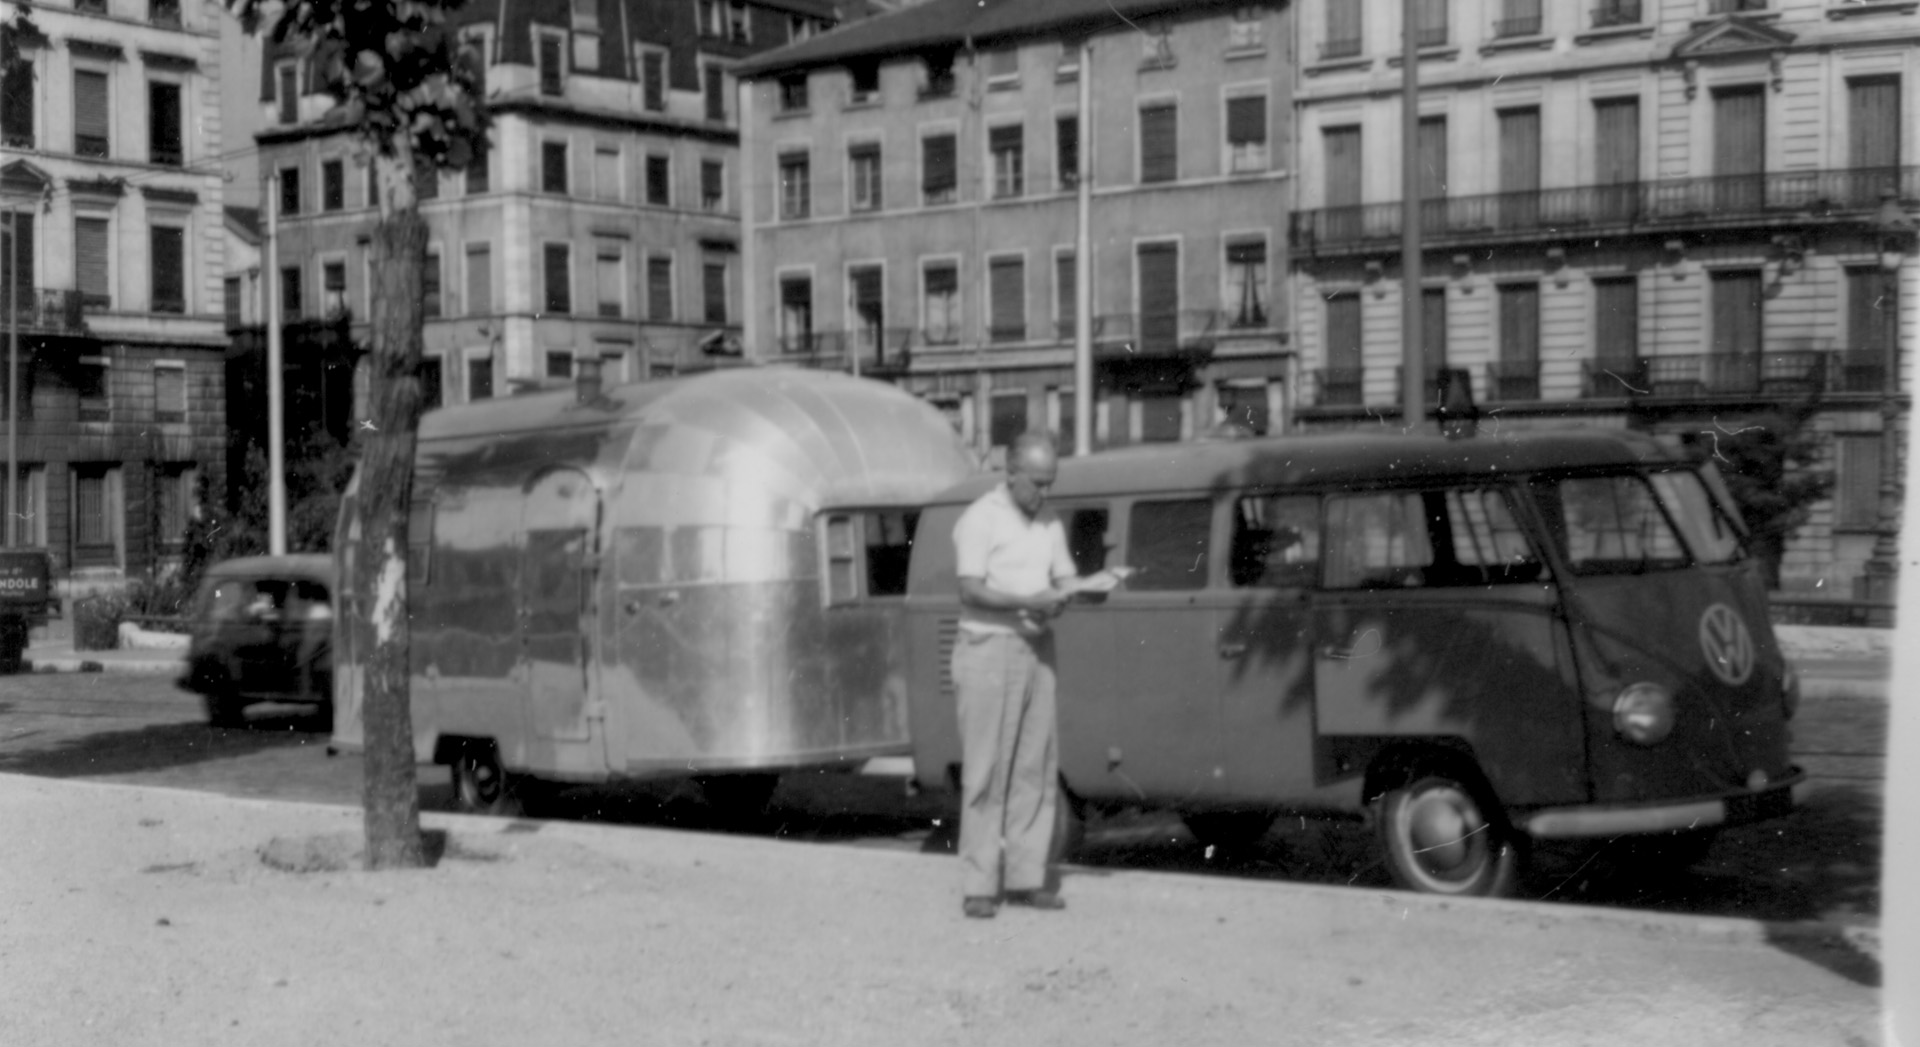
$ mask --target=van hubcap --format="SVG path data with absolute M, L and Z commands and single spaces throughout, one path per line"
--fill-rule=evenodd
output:
M 1425 870 L 1438 877 L 1455 878 L 1471 875 L 1481 862 L 1485 851 L 1484 824 L 1472 799 L 1456 788 L 1440 788 L 1424 792 L 1413 802 L 1407 816 L 1407 829 L 1415 858 Z

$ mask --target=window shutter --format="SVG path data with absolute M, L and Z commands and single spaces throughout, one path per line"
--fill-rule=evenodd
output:
M 1499 288 L 1499 308 L 1500 336 L 1499 357 L 1502 362 L 1537 364 L 1539 353 L 1539 289 L 1536 284 L 1508 285 Z
M 1849 162 L 1854 170 L 1898 167 L 1901 153 L 1900 116 L 1900 79 L 1896 76 L 1848 81 L 1849 111 Z
M 1019 149 L 1023 144 L 1023 124 L 1008 124 L 989 128 L 989 150 L 996 152 L 1008 149 Z
M 1712 285 L 1712 352 L 1716 354 L 1757 354 L 1760 350 L 1762 298 L 1761 274 L 1757 270 L 1714 273 Z
M 709 120 L 719 122 L 725 121 L 727 113 L 724 85 L 724 72 L 719 66 L 707 66 L 705 73 L 705 89 L 706 115 Z
M 1498 127 L 1500 158 L 1499 187 L 1502 192 L 1532 191 L 1540 188 L 1540 111 L 1536 108 L 1502 110 L 1498 115 Z
M 650 317 L 655 320 L 670 320 L 673 316 L 672 261 L 668 258 L 655 258 L 648 259 L 648 293 Z
M 468 247 L 466 254 L 466 291 L 467 311 L 469 315 L 486 315 L 491 313 L 491 268 L 490 245 Z
M 298 119 L 298 96 L 297 67 L 289 61 L 278 68 L 278 111 L 279 121 L 284 124 L 296 123 Z
M 1361 22 L 1362 0 L 1326 0 L 1327 41 L 1338 43 L 1351 41 L 1357 44 L 1362 37 Z
M 1227 100 L 1227 135 L 1229 144 L 1235 145 L 1264 143 L 1267 139 L 1266 114 L 1266 96 L 1257 95 L 1231 98 Z
M 707 263 L 704 267 L 704 283 L 703 290 L 705 319 L 711 323 L 725 323 L 727 318 L 726 267 L 723 263 Z
M 1638 285 L 1634 278 L 1595 281 L 1596 339 L 1596 357 L 1598 361 L 1616 370 L 1632 367 L 1638 355 Z
M 75 250 L 77 283 L 85 305 L 110 305 L 109 260 L 109 223 L 107 219 L 77 218 L 75 224 Z
M 956 141 L 953 135 L 940 135 L 923 138 L 923 190 L 930 195 L 953 190 L 957 184 L 956 161 Z
M 1056 150 L 1059 168 L 1059 180 L 1062 185 L 1077 185 L 1079 164 L 1078 121 L 1077 115 L 1060 116 L 1056 122 Z
M 569 249 L 568 244 L 546 244 L 544 250 L 545 305 L 548 312 L 562 314 L 571 313 Z
M 1024 261 L 1019 258 L 999 258 L 991 261 L 989 266 L 990 290 L 992 301 L 991 338 L 997 341 L 1019 341 L 1025 338 L 1025 310 Z
M 861 267 L 851 271 L 850 275 L 853 286 L 853 298 L 857 313 L 864 318 L 879 319 L 883 304 L 882 270 L 877 267 Z
M 18 288 L 23 301 L 30 301 L 35 285 L 35 243 L 36 219 L 30 214 L 15 211 L 0 215 L 0 226 L 10 231 L 18 229 L 17 251 L 13 249 L 16 245 L 7 241 L 8 250 L 0 253 L 0 274 L 13 272 L 14 286 Z M 0 278 L 0 293 L 4 293 L 6 286 L 5 280 Z M 19 268 L 15 270 L 16 255 Z
M 75 100 L 75 148 L 77 153 L 88 156 L 107 156 L 109 149 L 108 82 L 106 74 L 82 70 L 76 72 L 74 78 Z
M 1323 146 L 1326 182 L 1325 187 L 1326 204 L 1330 208 L 1351 206 L 1360 203 L 1362 140 L 1359 126 L 1326 127 L 1323 132 Z
M 1073 252 L 1061 252 L 1055 259 L 1058 315 L 1061 321 L 1060 328 L 1064 333 L 1077 330 L 1075 324 L 1077 313 L 1077 276 L 1076 257 Z
M 560 36 L 544 34 L 539 37 L 539 90 L 542 95 L 556 96 L 563 94 L 563 44 Z
M 1714 97 L 1714 173 L 1720 175 L 1758 174 L 1764 170 L 1764 95 L 1759 88 L 1718 92 Z
M 660 111 L 664 109 L 665 69 L 665 55 L 659 52 L 651 51 L 643 53 L 644 106 L 649 110 Z
M 150 258 L 152 277 L 152 307 L 155 311 L 184 312 L 184 230 L 176 227 L 155 226 L 150 229 Z
M 1141 142 L 1141 182 L 1173 181 L 1178 175 L 1177 147 L 1177 109 L 1171 104 L 1144 107 L 1139 110 Z
M 1139 321 L 1139 338 L 1143 351 L 1170 350 L 1177 342 L 1179 301 L 1178 246 L 1171 243 L 1140 244 L 1137 250 Z
M 1640 139 L 1639 100 L 1634 98 L 1605 100 L 1595 103 L 1597 180 L 1602 184 L 1611 185 L 1636 182 L 1640 179 L 1639 145 Z
M 1326 305 L 1327 341 L 1327 355 L 1329 370 L 1351 372 L 1358 372 L 1363 367 L 1363 349 L 1361 323 L 1360 296 L 1356 293 L 1340 293 L 1329 298 Z
M 1449 161 L 1447 119 L 1443 116 L 1421 118 L 1417 124 L 1420 199 L 1431 199 L 1446 197 Z
M 1878 522 L 1879 490 L 1881 479 L 1881 438 L 1877 435 L 1842 434 L 1835 437 L 1838 464 L 1835 488 L 1836 528 L 1855 530 L 1872 528 Z
M 1423 288 L 1421 300 L 1422 313 L 1421 322 L 1421 336 L 1425 351 L 1425 365 L 1429 371 L 1446 366 L 1448 361 L 1448 336 L 1446 294 L 1444 288 Z
M 943 295 L 956 293 L 958 289 L 958 281 L 957 268 L 950 265 L 936 265 L 928 268 L 925 272 L 925 282 L 926 292 L 930 295 Z
M 701 173 L 702 200 L 718 202 L 723 199 L 723 166 L 719 163 L 710 161 L 702 162 Z

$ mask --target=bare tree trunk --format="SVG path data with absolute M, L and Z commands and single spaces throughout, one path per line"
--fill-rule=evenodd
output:
M 411 193 L 410 164 L 383 158 L 378 162 L 388 193 L 382 219 L 373 231 L 369 430 L 362 433 L 357 491 L 352 510 L 360 537 L 350 580 L 363 613 L 356 616 L 353 648 L 363 664 L 363 693 L 366 867 L 372 869 L 424 866 L 409 697 L 408 528 L 413 461 L 421 403 L 417 372 L 423 341 L 422 278 L 429 232 Z

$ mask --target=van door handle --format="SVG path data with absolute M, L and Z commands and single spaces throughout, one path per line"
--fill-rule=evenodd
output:
M 1246 653 L 1248 646 L 1245 642 L 1229 641 L 1220 643 L 1218 650 L 1220 657 L 1224 659 L 1235 659 L 1241 657 Z

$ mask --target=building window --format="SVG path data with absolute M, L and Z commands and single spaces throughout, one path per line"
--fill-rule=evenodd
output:
M 470 244 L 466 249 L 466 290 L 467 316 L 484 316 L 492 313 L 491 292 L 491 267 L 490 244 Z
M 182 313 L 186 312 L 185 285 L 185 229 L 174 226 L 154 226 L 150 228 L 151 308 L 153 312 Z
M 1077 264 L 1075 252 L 1069 249 L 1057 251 L 1054 258 L 1056 332 L 1060 338 L 1071 338 L 1077 334 Z
M 109 219 L 78 216 L 75 220 L 75 260 L 76 282 L 85 308 L 107 308 L 111 306 L 110 263 L 110 234 Z
M 567 165 L 567 146 L 565 142 L 547 141 L 541 144 L 542 172 L 541 188 L 544 192 L 566 194 L 568 190 Z
M 1265 327 L 1267 320 L 1265 298 L 1267 275 L 1267 253 L 1265 239 L 1230 242 L 1226 245 L 1227 300 L 1225 305 L 1234 327 Z
M 985 53 L 985 66 L 988 89 L 1005 89 L 1017 87 L 1019 78 L 1019 51 L 1013 47 L 1003 47 Z
M 1847 300 L 1847 330 L 1840 380 L 1831 386 L 1837 391 L 1856 392 L 1891 392 L 1897 387 L 1888 381 L 1890 360 L 1898 344 L 1898 325 L 1897 274 L 1875 267 L 1846 268 Z
M 291 125 L 298 122 L 298 68 L 296 62 L 290 60 L 279 63 L 275 68 L 277 113 L 278 123 Z
M 1758 357 L 1763 339 L 1763 279 L 1759 270 L 1731 270 L 1711 273 L 1712 334 L 1710 346 L 1713 354 L 1724 357 Z
M 808 156 L 802 152 L 782 155 L 779 160 L 779 175 L 781 195 L 781 218 L 786 219 L 803 219 L 808 217 L 810 200 L 810 162 Z
M 929 55 L 925 58 L 927 81 L 922 93 L 922 98 L 929 99 L 950 97 L 955 93 L 956 83 L 954 72 L 954 56 L 952 52 L 943 52 Z
M 1448 0 L 1417 0 L 1416 23 L 1416 46 L 1421 48 L 1440 47 L 1445 46 L 1449 39 Z
M 157 468 L 155 478 L 157 500 L 156 511 L 156 523 L 160 548 L 163 552 L 178 553 L 183 548 L 187 529 L 194 508 L 197 471 L 190 463 L 167 463 Z
M 1255 436 L 1264 436 L 1271 430 L 1271 403 L 1266 382 L 1261 380 L 1222 383 L 1215 392 L 1220 424 L 1235 427 Z
M 602 317 L 617 318 L 624 314 L 624 250 L 622 244 L 615 242 L 602 242 L 596 246 L 596 286 L 597 314 Z
M 778 93 L 778 107 L 781 112 L 793 113 L 806 111 L 809 105 L 808 98 L 808 79 L 806 75 L 800 74 L 780 78 L 777 83 Z
M 655 321 L 669 321 L 674 318 L 673 299 L 673 260 L 669 257 L 655 257 L 648 258 L 647 269 L 648 316 Z
M 73 374 L 78 401 L 80 421 L 100 421 L 109 420 L 111 415 L 110 382 L 110 360 L 103 356 L 84 356 L 77 358 L 77 366 Z
M 422 202 L 433 200 L 439 197 L 440 182 L 438 170 L 433 161 L 424 157 L 416 156 L 414 171 L 414 180 L 416 200 Z
M 302 270 L 300 265 L 281 267 L 280 273 L 281 309 L 281 319 L 282 323 L 300 320 L 303 315 L 302 286 Z
M 781 352 L 810 352 L 813 347 L 813 317 L 811 277 L 803 274 L 781 277 L 779 284 L 780 301 L 779 334 Z
M 9 209 L 0 214 L 0 228 L 5 230 L 0 236 L 0 308 L 4 308 L 4 300 L 9 288 L 14 289 L 23 302 L 33 302 L 37 283 L 35 264 L 35 246 L 38 221 L 30 208 L 19 212 Z M 17 228 L 18 243 L 14 242 Z
M 746 4 L 741 0 L 729 0 L 726 11 L 727 19 L 727 37 L 732 43 L 745 44 L 751 42 L 749 20 Z
M 1014 124 L 989 128 L 989 143 L 994 179 L 994 197 L 999 198 L 1019 197 L 1024 192 L 1024 125 Z
M 542 96 L 561 96 L 564 92 L 564 55 L 565 41 L 562 35 L 551 33 L 540 33 L 538 40 L 538 55 L 539 69 L 538 90 Z
M 322 211 L 339 211 L 344 209 L 344 166 L 341 160 L 327 160 L 321 164 L 322 182 Z
M 493 362 L 489 355 L 469 357 L 466 364 L 467 401 L 476 401 L 492 398 L 494 394 Z
M 1713 15 L 1759 11 L 1767 10 L 1767 0 L 1708 0 L 1708 14 Z
M 571 352 L 563 351 L 547 351 L 544 356 L 544 374 L 546 378 L 564 380 L 574 377 L 574 358 Z
M 162 82 L 150 82 L 148 86 L 149 116 L 150 160 L 156 165 L 180 166 L 183 161 L 181 90 L 179 84 Z
M 1356 292 L 1340 292 L 1327 297 L 1325 310 L 1326 338 L 1326 370 L 1321 379 L 1320 404 L 1357 404 L 1361 402 L 1364 353 L 1360 295 Z
M 35 71 L 33 62 L 24 58 L 0 74 L 0 144 L 8 148 L 31 149 L 35 143 L 33 110 Z M 104 100 L 105 92 L 103 83 L 100 90 L 101 101 L 100 112 L 104 119 Z M 106 130 L 102 125 L 98 133 L 104 136 Z
M 669 157 L 664 155 L 652 154 L 647 156 L 645 161 L 647 202 L 651 205 L 665 207 L 671 205 L 671 173 Z
M 706 37 L 722 37 L 724 33 L 724 24 L 719 0 L 696 0 L 696 26 L 698 35 Z
M 1539 35 L 1542 30 L 1541 0 L 1503 0 L 1500 17 L 1494 22 L 1494 37 L 1499 38 Z
M 1879 522 L 1880 489 L 1882 482 L 1882 439 L 1880 434 L 1835 434 L 1834 529 L 1848 531 L 1873 530 Z
M 75 132 L 74 149 L 77 156 L 101 158 L 109 156 L 110 135 L 108 74 L 90 70 L 76 70 L 74 74 L 74 110 Z M 29 111 L 26 115 L 30 125 L 31 115 Z
M 424 317 L 430 319 L 438 318 L 443 315 L 441 254 L 436 250 L 430 249 L 427 253 L 424 267 L 422 271 L 422 308 Z
M 848 68 L 850 79 L 850 103 L 855 104 L 863 104 L 877 101 L 880 93 L 880 67 L 877 61 L 868 60 L 852 63 Z
M 1065 39 L 1061 43 L 1055 66 L 1055 77 L 1057 82 L 1068 82 L 1077 80 L 1080 70 L 1085 39 Z
M 848 159 L 850 194 L 849 208 L 854 212 L 867 212 L 879 210 L 882 203 L 881 158 L 881 145 L 875 142 L 864 142 L 849 146 Z
M 543 253 L 544 299 L 544 312 L 563 315 L 571 313 L 570 270 L 570 245 L 563 243 L 550 243 L 545 245 Z
M 1258 7 L 1247 6 L 1235 8 L 1230 21 L 1228 47 L 1233 50 L 1250 50 L 1264 47 L 1264 12 Z
M 848 279 L 851 289 L 856 341 L 855 350 L 869 359 L 878 361 L 884 348 L 884 283 L 883 270 L 878 265 L 854 266 L 848 270 Z
M 278 185 L 279 192 L 278 197 L 279 215 L 283 217 L 298 215 L 301 210 L 300 171 L 298 167 L 287 167 L 279 170 Z
M 364 206 L 371 208 L 377 208 L 380 202 L 379 191 L 379 172 L 377 159 L 369 159 L 364 168 L 364 177 L 365 195 Z
M 490 175 L 489 171 L 490 151 L 485 141 L 475 145 L 471 159 L 464 172 L 464 192 L 468 195 L 484 194 L 490 190 Z
M 156 422 L 169 423 L 186 421 L 187 392 L 185 364 L 164 362 L 154 364 L 154 412 Z
M 242 308 L 242 281 L 240 277 L 225 277 L 223 281 L 223 299 L 225 326 L 230 331 L 241 325 L 243 319 Z
M 593 193 L 597 199 L 617 201 L 621 199 L 620 170 L 620 152 L 618 148 L 596 147 L 594 151 L 593 164 Z
M 1136 336 L 1139 349 L 1150 354 L 1164 354 L 1178 348 L 1180 329 L 1180 283 L 1179 244 L 1171 240 L 1137 244 L 1135 249 L 1137 320 Z
M 72 556 L 73 564 L 94 566 L 117 563 L 119 556 L 121 508 L 121 471 L 119 467 L 105 464 L 74 465 L 75 525 Z
M 1595 358 L 1600 367 L 1625 376 L 1634 369 L 1639 355 L 1638 334 L 1639 330 L 1638 281 L 1634 276 L 1618 278 L 1595 279 L 1594 283 L 1595 319 Z
M 724 210 L 725 203 L 724 162 L 715 160 L 702 160 L 701 165 L 701 205 L 703 210 L 710 212 L 718 212 Z
M 989 442 L 992 447 L 1007 447 L 1028 428 L 1028 395 L 1023 389 L 992 393 L 989 402 Z
M 325 316 L 329 318 L 338 317 L 347 311 L 347 294 L 346 265 L 344 261 L 327 261 L 322 265 L 323 277 L 323 308 Z M 437 256 L 430 256 L 429 263 L 430 270 L 437 270 Z
M 722 261 L 709 261 L 703 264 L 703 301 L 705 322 L 723 324 L 728 322 L 727 265 Z
M 1139 108 L 1140 146 L 1140 182 L 1151 183 L 1175 180 L 1178 176 L 1177 109 L 1173 103 L 1153 103 Z
M 1268 165 L 1267 102 L 1265 95 L 1230 97 L 1226 102 L 1226 121 L 1229 156 L 1229 169 L 1235 173 L 1265 171 Z
M 956 138 L 952 133 L 925 136 L 922 140 L 922 168 L 923 202 L 929 206 L 954 202 L 957 187 L 956 152 Z
M 1593 25 L 1594 29 L 1638 24 L 1642 16 L 1642 0 L 1600 0 L 1593 8 Z
M 1498 289 L 1499 356 L 1495 364 L 1493 397 L 1500 400 L 1530 400 L 1539 398 L 1540 320 L 1540 289 L 1536 283 L 1500 285 Z
M 437 356 L 426 355 L 420 359 L 416 374 L 419 385 L 423 411 L 439 408 L 444 402 L 444 387 L 443 366 L 441 358 Z
M 990 315 L 989 340 L 995 342 L 1016 342 L 1026 340 L 1026 326 L 1024 259 L 1018 256 L 993 258 L 989 262 L 989 275 Z
M 704 77 L 704 90 L 705 114 L 707 121 L 724 123 L 727 119 L 725 76 L 724 68 L 714 65 L 710 65 L 705 68 Z
M 642 53 L 643 106 L 650 111 L 659 112 L 665 110 L 666 64 L 666 55 L 662 52 L 649 50 Z
M 1072 189 L 1079 185 L 1079 172 L 1078 121 L 1077 114 L 1067 114 L 1056 117 L 1056 162 L 1059 186 L 1063 189 Z
M 960 338 L 960 303 L 957 265 L 952 262 L 931 262 L 926 265 L 923 272 L 923 339 L 930 344 L 955 344 Z

